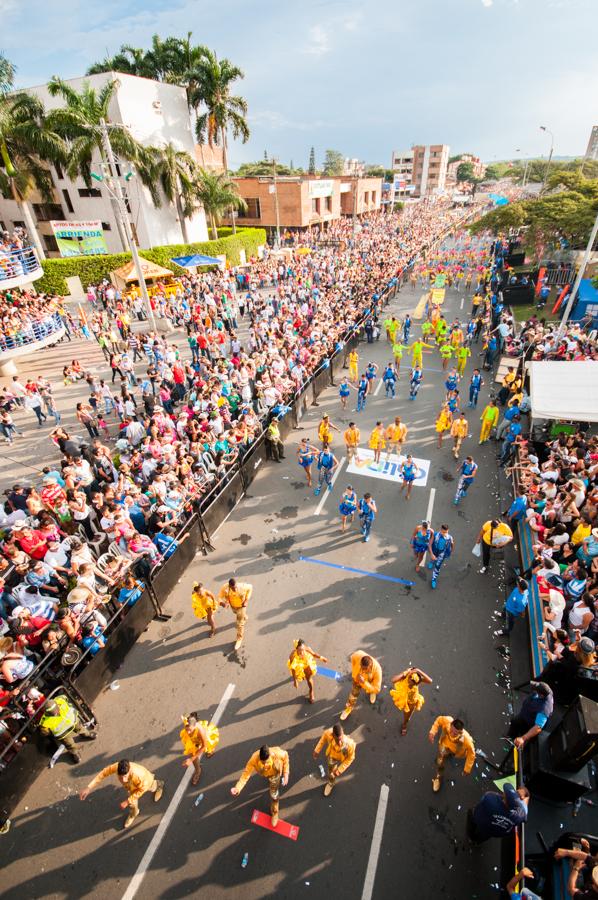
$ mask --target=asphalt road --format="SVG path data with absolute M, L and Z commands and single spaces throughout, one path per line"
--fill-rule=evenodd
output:
M 401 897 L 485 898 L 497 896 L 499 845 L 493 842 L 472 851 L 464 844 L 465 812 L 491 785 L 491 772 L 477 765 L 472 778 L 461 778 L 462 763 L 449 764 L 441 793 L 431 792 L 435 753 L 426 733 L 438 713 L 463 717 L 479 748 L 500 759 L 508 699 L 495 674 L 505 664 L 497 651 L 495 611 L 501 607 L 505 584 L 498 566 L 482 577 L 471 551 L 480 523 L 501 509 L 493 445 L 478 449 L 479 417 L 489 385 L 484 386 L 477 414 L 468 416 L 474 435 L 467 442 L 480 466 L 477 482 L 459 509 L 453 506 L 456 467 L 448 440 L 439 452 L 433 422 L 445 392 L 437 353 L 424 356 L 425 381 L 415 402 L 409 402 L 406 361 L 396 400 L 386 400 L 382 389 L 356 417 L 364 444 L 377 419 L 387 424 L 399 413 L 410 429 L 407 450 L 431 462 L 427 487 L 415 487 L 408 503 L 394 484 L 362 473 L 349 478 L 343 470 L 320 512 L 295 460 L 296 441 L 288 440 L 286 461 L 263 466 L 249 493 L 214 537 L 215 552 L 190 566 L 168 606 L 174 617 L 167 623 L 152 623 L 119 672 L 120 690 L 104 692 L 96 704 L 101 734 L 94 744 L 82 744 L 83 761 L 77 767 L 63 760 L 39 778 L 13 817 L 12 829 L 0 839 L 3 897 L 99 897 L 108 900 L 124 897 L 165 812 L 168 823 L 142 881 L 133 882 L 143 898 L 176 898 L 189 896 L 262 898 Z M 426 702 L 404 738 L 399 736 L 401 717 L 385 688 L 374 708 L 360 700 L 345 729 L 358 741 L 356 761 L 327 799 L 311 752 L 322 730 L 336 722 L 351 684 L 318 676 L 315 705 L 310 706 L 302 689 L 295 693 L 285 663 L 298 636 L 330 660 L 329 667 L 348 673 L 348 656 L 360 647 L 381 660 L 386 689 L 393 675 L 412 663 L 431 673 L 435 685 L 425 688 Z M 250 754 L 264 742 L 285 747 L 291 755 L 291 779 L 281 798 L 281 818 L 299 827 L 298 840 L 290 840 L 250 824 L 253 809 L 268 811 L 267 783 L 255 776 L 236 800 L 228 793 Z M 166 782 L 164 797 L 156 807 L 148 795 L 141 802 L 142 814 L 133 829 L 123 832 L 118 783 L 105 782 L 82 804 L 76 794 L 102 766 L 125 756 L 145 764 Z M 186 788 L 177 806 L 170 805 L 184 771 L 178 734 L 182 714 L 194 708 L 212 717 L 229 685 L 235 685 L 220 718 L 221 741 L 197 788 Z M 229 610 L 218 613 L 218 633 L 212 641 L 190 611 L 190 587 L 197 578 L 215 591 L 231 574 L 254 585 L 244 647 L 234 653 L 235 628 Z M 408 538 L 428 509 L 433 490 L 433 526 L 448 521 L 457 549 L 442 571 L 437 591 L 430 589 L 430 573 L 415 575 Z M 369 544 L 362 543 L 357 528 L 342 536 L 337 508 L 342 490 L 350 480 L 358 492 L 371 491 L 380 509 Z M 342 415 L 336 388 L 329 389 L 301 423 L 295 437 L 314 436 L 321 413 L 329 411 L 332 421 L 344 430 L 350 413 Z M 381 822 L 381 843 L 372 894 L 363 894 L 382 785 L 388 786 L 388 804 Z M 360 345 L 360 359 L 384 364 L 391 356 L 383 337 L 376 345 Z M 390 312 L 413 308 L 421 294 L 407 288 L 391 305 Z M 460 315 L 461 295 L 447 291 L 447 318 Z M 380 574 L 414 582 L 414 587 L 373 577 Z M 365 570 L 363 575 L 343 571 L 342 565 Z M 335 567 L 305 561 L 302 556 L 330 563 Z M 334 446 L 341 456 L 342 438 Z

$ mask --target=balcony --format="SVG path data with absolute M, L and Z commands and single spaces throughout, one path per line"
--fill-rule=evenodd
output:
M 26 355 L 55 343 L 61 339 L 65 333 L 63 321 L 57 312 L 37 319 L 31 319 L 29 323 L 17 331 L 10 333 L 0 332 L 0 374 L 4 376 L 16 374 L 15 358 Z M 0 286 L 4 283 L 0 280 Z
M 0 248 L 0 293 L 4 290 L 21 287 L 42 277 L 44 273 L 35 250 L 31 245 L 17 250 L 4 250 Z

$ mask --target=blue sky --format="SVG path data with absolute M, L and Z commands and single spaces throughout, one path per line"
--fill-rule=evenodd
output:
M 392 148 L 403 149 L 414 143 L 449 143 L 453 152 L 471 151 L 488 160 L 514 157 L 517 147 L 526 155 L 548 154 L 550 140 L 538 127 L 543 123 L 555 133 L 555 155 L 583 154 L 592 124 L 598 124 L 598 52 L 594 43 L 598 27 L 598 0 L 304 0 L 260 0 L 209 0 L 68 0 L 0 0 L 0 49 L 17 64 L 19 86 L 40 84 L 56 73 L 66 78 L 81 75 L 90 63 L 116 51 L 122 43 L 146 47 L 153 33 L 183 35 L 190 29 L 197 43 L 205 43 L 243 68 L 246 76 L 239 89 L 248 100 L 252 137 L 247 145 L 234 144 L 230 154 L 230 165 L 262 157 L 265 149 L 285 162 L 306 166 L 312 143 L 319 163 L 329 146 L 353 157 L 389 165 Z

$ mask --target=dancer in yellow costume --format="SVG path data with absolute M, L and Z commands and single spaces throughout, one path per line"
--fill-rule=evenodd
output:
M 358 368 L 359 356 L 356 350 L 352 350 L 349 355 L 349 377 L 351 381 L 358 382 Z
M 451 428 L 453 421 L 453 416 L 446 402 L 442 407 L 436 420 L 435 427 L 438 437 L 438 447 L 441 448 L 444 434 L 447 431 Z
M 413 713 L 423 707 L 425 700 L 419 689 L 419 683 L 431 684 L 432 680 L 426 673 L 415 667 L 410 667 L 391 679 L 394 686 L 391 690 L 390 694 L 396 707 L 403 712 L 403 723 L 401 729 L 401 735 L 406 735 L 409 721 Z
M 412 368 L 421 367 L 423 366 L 422 355 L 422 351 L 424 348 L 429 350 L 433 349 L 432 345 L 427 345 L 423 340 L 416 339 L 411 346 L 412 356 Z
M 216 632 L 214 613 L 217 607 L 217 602 L 213 593 L 205 589 L 200 583 L 194 582 L 191 599 L 193 613 L 198 619 L 203 620 L 206 618 L 211 628 L 210 637 L 214 636 Z
M 382 422 L 378 420 L 375 427 L 370 434 L 369 443 L 369 448 L 374 451 L 374 463 L 380 463 L 381 451 L 386 447 L 385 432 Z
M 184 726 L 180 733 L 180 737 L 183 747 L 184 754 L 190 757 L 183 762 L 183 767 L 193 766 L 194 772 L 192 779 L 192 784 L 197 785 L 202 771 L 200 762 L 203 754 L 210 758 L 220 740 L 218 728 L 206 720 L 199 720 L 198 712 L 192 712 L 182 718 Z
M 294 648 L 289 657 L 287 664 L 292 676 L 294 687 L 297 688 L 300 681 L 306 680 L 309 690 L 308 701 L 313 704 L 315 699 L 313 678 L 317 671 L 316 659 L 325 662 L 329 662 L 326 658 L 320 655 L 306 645 L 303 639 L 298 639 L 294 644 Z
M 479 443 L 481 444 L 487 441 L 493 428 L 497 424 L 499 416 L 499 411 L 495 400 L 491 400 L 484 410 L 481 416 L 482 425 L 481 430 Z

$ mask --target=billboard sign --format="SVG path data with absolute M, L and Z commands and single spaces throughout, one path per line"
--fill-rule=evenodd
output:
M 107 254 L 108 250 L 103 233 L 101 220 L 85 221 L 62 221 L 52 220 L 50 224 L 58 245 L 61 257 L 88 256 Z
M 318 180 L 309 181 L 308 185 L 309 195 L 310 198 L 319 198 L 332 196 L 334 183 L 333 180 L 324 179 Z

